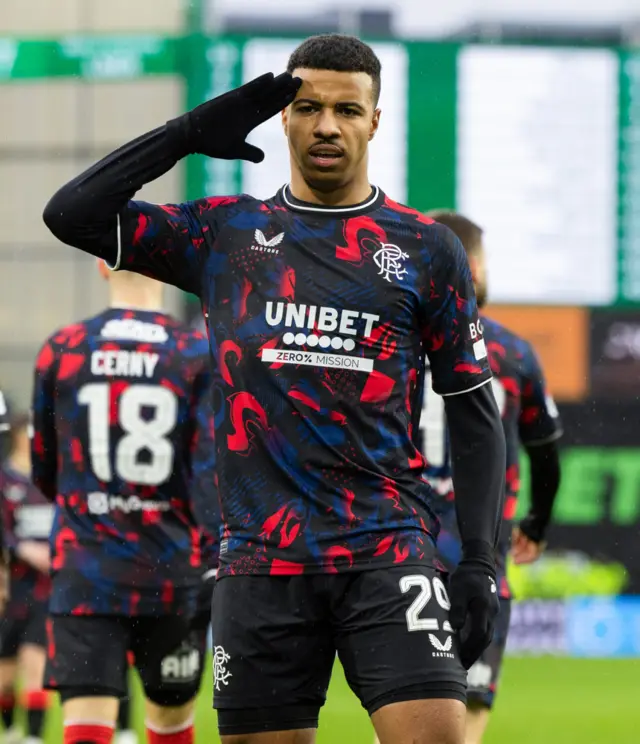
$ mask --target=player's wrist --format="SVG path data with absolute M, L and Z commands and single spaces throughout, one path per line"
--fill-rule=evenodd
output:
M 461 563 L 474 565 L 482 568 L 490 575 L 495 578 L 496 571 L 495 552 L 494 546 L 487 541 L 479 539 L 465 541 L 462 546 L 462 558 Z
M 167 142 L 174 157 L 180 159 L 195 152 L 191 143 L 191 125 L 189 113 L 167 121 L 166 128 Z
M 548 525 L 548 521 L 533 513 L 528 513 L 521 521 L 518 526 L 521 532 L 531 541 L 537 543 L 542 543 L 545 541 L 546 533 Z

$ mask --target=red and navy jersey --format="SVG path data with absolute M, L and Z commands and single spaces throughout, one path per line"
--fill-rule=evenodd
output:
M 452 232 L 416 211 L 394 202 L 376 188 L 367 201 L 352 207 L 328 208 L 295 200 L 287 186 L 265 202 L 247 195 L 211 198 L 173 206 L 131 201 L 119 216 L 124 243 L 118 259 L 121 268 L 146 274 L 199 296 L 205 317 L 215 369 L 213 382 L 218 484 L 222 514 L 219 576 L 243 574 L 293 574 L 361 570 L 389 564 L 413 565 L 433 561 L 435 520 L 428 504 L 434 495 L 423 476 L 423 458 L 413 442 L 413 426 L 417 426 L 424 354 L 429 357 L 436 390 L 444 395 L 461 393 L 487 383 L 492 378 L 478 324 L 476 300 L 465 253 Z
M 483 316 L 481 321 L 493 376 L 492 387 L 502 419 L 505 434 L 507 466 L 505 504 L 497 559 L 500 594 L 504 597 L 510 596 L 505 570 L 520 483 L 520 445 L 529 446 L 555 440 L 562 435 L 561 424 L 555 404 L 546 387 L 544 376 L 535 352 L 529 343 L 490 318 Z M 441 531 L 438 537 L 438 550 L 446 566 L 454 567 L 461 559 L 461 547 L 455 512 L 450 453 L 445 419 L 444 400 L 430 388 L 430 374 L 427 370 L 427 381 L 420 426 L 420 439 L 427 466 L 427 477 L 439 496 L 436 510 L 441 523 Z
M 36 361 L 33 409 L 34 425 L 32 452 L 34 481 L 56 505 L 51 541 L 53 585 L 51 607 L 53 613 L 147 615 L 192 612 L 202 571 L 201 533 L 194 516 L 189 487 L 198 465 L 193 463 L 201 428 L 209 426 L 210 410 L 204 403 L 210 382 L 207 338 L 161 312 L 111 308 L 94 317 L 54 333 L 43 346 Z
M 27 617 L 29 606 L 34 602 L 46 602 L 49 597 L 51 581 L 48 573 L 43 573 L 17 557 L 16 551 L 20 542 L 33 541 L 48 543 L 53 519 L 53 506 L 31 482 L 28 478 L 6 465 L 0 469 L 0 489 L 4 540 L 10 556 L 10 602 L 4 614 L 13 618 Z
M 209 394 L 199 409 L 199 419 L 198 436 L 195 452 L 191 493 L 195 516 L 202 531 L 202 561 L 205 576 L 217 568 L 219 559 L 220 511 L 217 479 L 215 467 L 216 461 L 215 428 L 211 395 Z

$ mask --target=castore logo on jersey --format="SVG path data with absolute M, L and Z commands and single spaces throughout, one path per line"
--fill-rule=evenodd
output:
M 267 239 L 262 231 L 256 228 L 254 235 L 256 245 L 252 245 L 251 249 L 255 251 L 279 254 L 279 251 L 276 247 L 283 241 L 285 233 L 283 231 L 271 239 Z

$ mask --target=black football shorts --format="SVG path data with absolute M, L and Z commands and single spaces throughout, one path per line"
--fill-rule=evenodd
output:
M 348 683 L 370 715 L 389 703 L 429 698 L 451 698 L 466 702 L 466 673 L 459 660 L 455 640 L 448 621 L 449 605 L 443 575 L 431 567 L 391 567 L 359 572 L 329 575 L 265 576 L 230 576 L 217 580 L 212 616 L 214 680 L 214 706 L 217 710 L 220 734 L 227 735 L 317 727 L 320 708 L 324 703 L 336 654 L 342 663 Z
M 132 652 L 147 698 L 158 705 L 175 706 L 185 704 L 197 694 L 201 681 L 206 640 L 206 629 L 196 630 L 188 618 L 176 616 L 140 617 L 51 615 L 47 622 L 47 661 L 45 671 L 45 688 L 59 691 L 62 701 L 76 697 L 93 696 L 127 697 L 128 651 Z
M 0 659 L 12 659 L 16 657 L 20 648 L 28 644 L 46 648 L 46 622 L 48 610 L 48 602 L 33 602 L 20 608 L 21 612 L 17 614 L 12 612 L 11 602 L 8 606 L 4 616 L 0 619 Z
M 494 702 L 503 661 L 510 621 L 511 607 L 511 600 L 501 598 L 499 612 L 496 622 L 492 641 L 477 662 L 469 669 L 467 678 L 468 686 L 468 705 L 477 706 L 491 708 Z

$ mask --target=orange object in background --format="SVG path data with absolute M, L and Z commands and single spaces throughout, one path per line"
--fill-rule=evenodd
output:
M 482 312 L 499 322 L 531 343 L 540 359 L 550 391 L 557 401 L 579 402 L 589 394 L 589 310 L 579 307 L 489 305 Z

